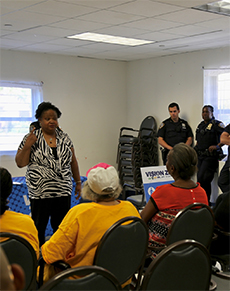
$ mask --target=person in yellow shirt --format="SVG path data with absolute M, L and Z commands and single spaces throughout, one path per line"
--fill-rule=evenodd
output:
M 129 216 L 140 216 L 136 208 L 129 201 L 122 201 L 117 199 L 120 194 L 122 189 L 119 183 L 119 179 L 118 174 L 114 167 L 104 163 L 100 163 L 89 170 L 86 174 L 87 178 L 82 190 L 82 198 L 94 201 L 90 203 L 83 203 L 71 208 L 59 226 L 59 228 L 52 236 L 42 247 L 42 254 L 43 258 L 48 265 L 58 260 L 62 260 L 69 264 L 72 268 L 87 265 L 92 265 L 98 244 L 103 235 L 109 227 L 122 218 Z M 46 281 L 46 274 L 44 278 Z
M 32 219 L 29 215 L 23 214 L 8 210 L 10 208 L 7 206 L 8 198 L 11 193 L 12 189 L 12 178 L 10 174 L 7 169 L 0 167 L 0 191 L 1 195 L 0 200 L 0 232 L 8 232 L 16 234 L 24 238 L 31 244 L 34 249 L 36 253 L 37 258 L 39 258 L 39 247 L 38 232 Z

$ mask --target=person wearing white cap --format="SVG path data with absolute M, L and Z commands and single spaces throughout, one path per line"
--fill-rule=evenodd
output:
M 82 190 L 82 198 L 94 201 L 90 203 L 83 203 L 71 208 L 63 220 L 58 229 L 46 243 L 42 247 L 42 255 L 45 261 L 50 266 L 45 266 L 45 272 L 44 281 L 50 278 L 49 272 L 52 268 L 50 264 L 59 260 L 63 260 L 73 268 L 93 264 L 94 256 L 99 242 L 105 231 L 117 221 L 124 217 L 131 216 L 141 217 L 140 216 L 136 208 L 128 201 L 117 200 L 122 190 L 119 180 L 118 173 L 114 167 L 104 163 L 100 163 L 88 170 L 86 180 Z

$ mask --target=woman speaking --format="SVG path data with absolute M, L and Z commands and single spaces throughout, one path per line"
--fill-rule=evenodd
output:
M 40 246 L 45 242 L 45 231 L 50 216 L 51 220 L 51 224 L 54 233 L 57 230 L 60 223 L 70 208 L 72 188 L 72 175 L 76 183 L 75 196 L 79 198 L 81 191 L 81 182 L 78 164 L 74 151 L 73 144 L 68 135 L 58 128 L 58 119 L 61 115 L 60 110 L 55 106 L 49 102 L 42 102 L 37 108 L 35 117 L 39 120 L 40 129 L 33 128 L 31 132 L 25 136 L 20 144 L 15 158 L 17 166 L 20 168 L 27 166 L 26 179 L 31 206 L 31 214 L 38 231 Z

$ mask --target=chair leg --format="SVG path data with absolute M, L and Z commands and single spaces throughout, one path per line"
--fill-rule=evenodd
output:
M 209 291 L 213 291 L 216 290 L 217 286 L 217 283 L 213 280 L 211 279 L 209 287 Z

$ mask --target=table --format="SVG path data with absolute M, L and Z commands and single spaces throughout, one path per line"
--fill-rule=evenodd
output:
M 13 186 L 12 191 L 8 199 L 9 201 L 8 205 L 10 210 L 21 213 L 26 214 L 31 216 L 30 203 L 27 186 L 26 183 L 24 175 L 23 177 L 14 177 L 12 178 L 13 182 Z M 82 198 L 80 197 L 77 201 L 75 198 L 75 188 L 76 184 L 73 179 L 73 188 L 71 198 L 71 208 L 76 205 L 80 203 Z M 46 229 L 45 236 L 47 237 L 52 235 L 53 231 L 49 220 L 49 222 Z M 81 179 L 82 184 L 87 178 L 82 176 Z

